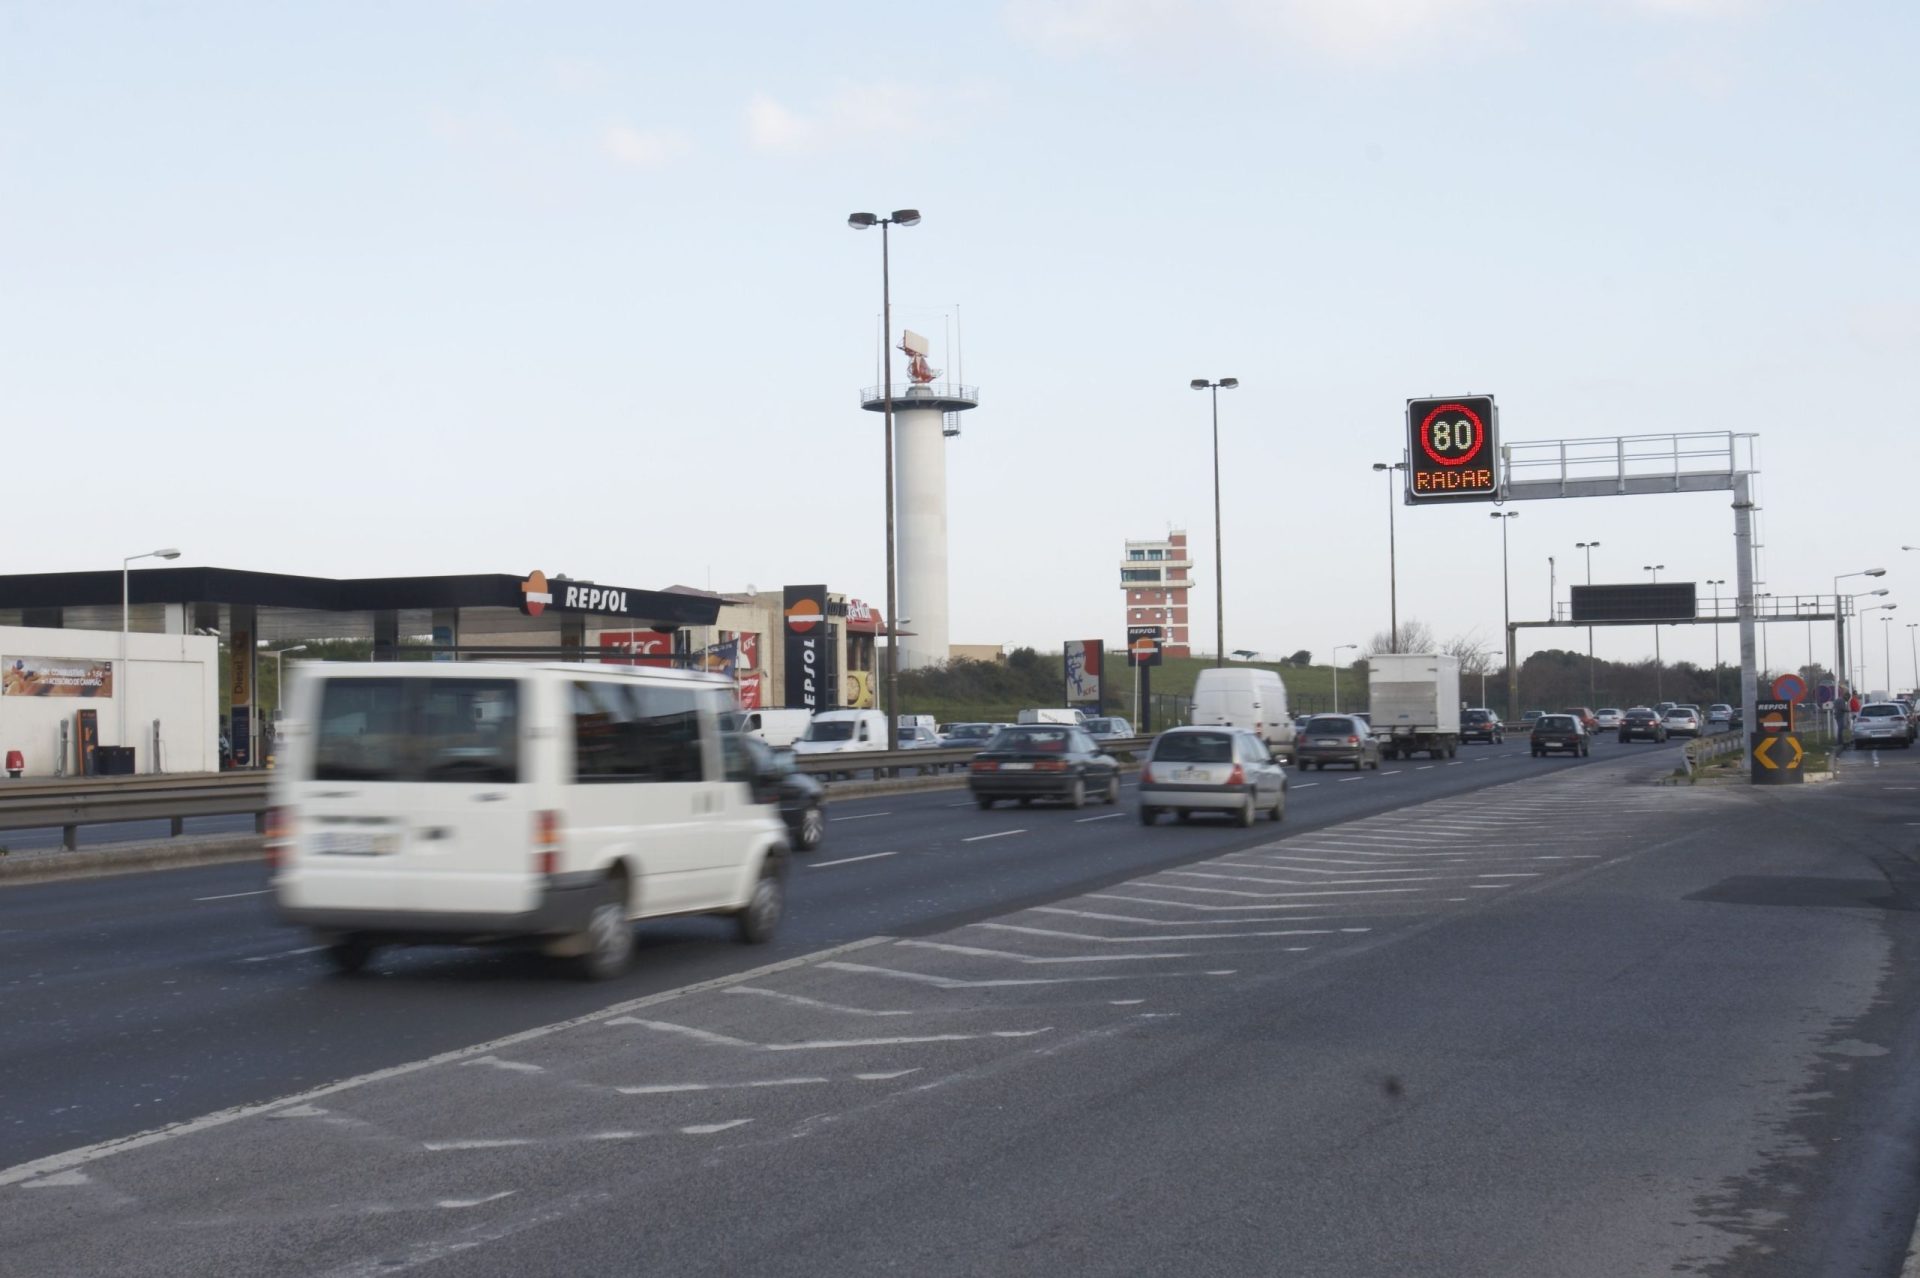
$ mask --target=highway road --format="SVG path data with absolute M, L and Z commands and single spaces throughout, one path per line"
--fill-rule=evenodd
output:
M 0 1174 L 0 1249 L 33 1274 L 228 1272 L 519 1274 L 600 1266 L 616 1272 L 757 1273 L 1820 1274 L 1896 1272 L 1919 1197 L 1920 1023 L 1915 1014 L 1920 759 L 1851 760 L 1840 783 L 1796 792 L 1657 788 L 1638 783 L 1673 752 L 1607 746 L 1588 762 L 1535 762 L 1510 745 L 1366 774 L 1297 776 L 1293 817 L 1282 827 L 1139 827 L 1128 809 L 973 811 L 953 792 L 839 804 L 831 843 L 798 873 L 790 930 L 772 950 L 733 947 L 708 923 L 650 925 L 636 972 L 613 986 L 576 986 L 530 958 L 421 950 L 360 981 L 318 976 L 298 939 L 263 920 L 257 867 L 219 867 L 5 890 L 7 1159 L 43 1161 Z M 115 1152 L 61 1149 L 341 1080 L 331 1091 L 215 1118 Z

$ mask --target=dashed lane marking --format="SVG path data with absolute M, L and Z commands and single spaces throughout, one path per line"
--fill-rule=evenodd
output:
M 892 811 L 880 811 L 882 812 L 866 813 L 848 816 L 828 818 L 833 822 L 846 822 L 863 820 L 892 815 Z
M 270 888 L 253 891 L 232 893 L 192 898 L 197 902 L 220 901 L 269 894 L 275 889 Z
M 853 1015 L 877 1017 L 909 1016 L 915 1014 L 911 1010 L 895 1009 L 868 1009 L 839 1004 L 795 994 L 753 986 L 735 985 L 722 992 L 729 995 L 740 994 L 770 998 L 788 1004 Z
M 1051 1026 L 1028 1030 L 898 1036 L 834 1040 L 812 1040 L 789 1043 L 759 1043 L 675 1023 L 628 1017 L 611 1019 L 607 1024 L 633 1024 L 657 1031 L 685 1036 L 713 1045 L 722 1045 L 771 1052 L 801 1051 L 912 1045 L 994 1039 L 1016 1039 L 1036 1036 L 1051 1031 Z
M 960 841 L 967 843 L 992 839 L 1014 835 L 1023 834 L 1027 832 L 1024 828 L 1001 831 L 964 838 Z
M 833 860 L 809 863 L 809 868 L 826 868 L 898 855 L 896 851 L 884 851 L 875 853 Z
M 1180 959 L 1194 957 L 1191 953 L 1178 952 L 1172 953 L 1068 956 L 1062 957 L 1037 957 L 1014 952 L 940 942 L 910 940 L 898 942 L 900 946 L 978 957 L 997 958 L 1030 965 L 1044 965 L 1076 963 L 1147 961 L 1163 959 Z
M 1108 820 L 1128 815 L 1127 813 L 1121 812 L 1116 812 L 1076 819 L 1076 823 L 1085 823 Z

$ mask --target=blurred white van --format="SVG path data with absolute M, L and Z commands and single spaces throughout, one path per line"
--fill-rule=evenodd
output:
M 803 709 L 766 708 L 741 711 L 739 721 L 739 730 L 748 735 L 756 737 L 777 749 L 790 746 L 805 733 L 813 712 Z
M 1253 733 L 1261 738 L 1272 752 L 1291 759 L 1294 735 L 1285 686 L 1277 672 L 1259 667 L 1217 667 L 1202 670 L 1196 678 L 1190 721 L 1195 726 L 1233 726 Z
M 877 710 L 841 709 L 815 713 L 804 734 L 792 744 L 798 756 L 886 751 L 888 742 L 886 715 Z
M 719 676 L 659 669 L 491 663 L 306 664 L 272 789 L 267 846 L 279 912 L 286 921 L 312 929 L 336 968 L 357 972 L 384 943 L 473 943 L 534 937 L 548 952 L 576 957 L 590 977 L 611 977 L 631 959 L 633 919 L 703 913 L 730 915 L 748 943 L 770 939 L 783 912 L 788 843 L 774 809 L 753 802 L 750 757 L 720 728 L 735 702 L 732 686 Z

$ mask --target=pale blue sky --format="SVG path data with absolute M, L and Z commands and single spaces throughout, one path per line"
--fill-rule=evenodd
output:
M 1907 483 L 1919 341 L 1920 5 L 1776 0 L 1301 0 L 1047 4 L 97 3 L 0 3 L 0 435 L 13 462 L 3 571 L 97 568 L 165 542 L 199 563 L 334 575 L 533 569 L 638 586 L 826 581 L 860 596 L 882 595 L 879 431 L 855 396 L 873 377 L 879 242 L 844 227 L 848 211 L 920 206 L 927 221 L 896 237 L 896 300 L 935 337 L 956 302 L 982 403 L 949 451 L 955 641 L 1120 637 L 1120 543 L 1180 523 L 1211 539 L 1206 407 L 1188 379 L 1233 374 L 1244 387 L 1222 399 L 1230 646 L 1281 652 L 1363 640 L 1386 623 L 1384 492 L 1366 463 L 1398 455 L 1403 399 L 1428 392 L 1495 391 L 1508 440 L 1693 429 L 1762 431 L 1768 590 L 1825 590 L 1833 573 L 1886 562 L 1895 596 L 1920 622 L 1920 528 Z M 1575 541 L 1597 536 L 1596 579 L 1732 577 L 1731 517 L 1719 496 L 1527 504 L 1514 529 L 1515 616 L 1544 612 L 1549 554 L 1567 575 Z M 1498 532 L 1478 506 L 1400 510 L 1401 609 L 1449 633 L 1500 628 Z M 1603 635 L 1602 655 L 1641 655 L 1649 635 Z M 1667 653 L 1710 653 L 1704 632 Z

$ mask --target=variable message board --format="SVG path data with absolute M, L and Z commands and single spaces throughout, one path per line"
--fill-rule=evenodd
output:
M 1697 618 L 1697 594 L 1695 584 L 1690 582 L 1663 582 L 1619 585 L 1576 585 L 1571 588 L 1572 608 L 1570 620 L 1575 623 L 1691 621 Z
M 1497 411 L 1491 394 L 1407 400 L 1407 500 L 1413 503 L 1453 500 L 1491 500 L 1498 492 L 1499 472 L 1497 461 Z

